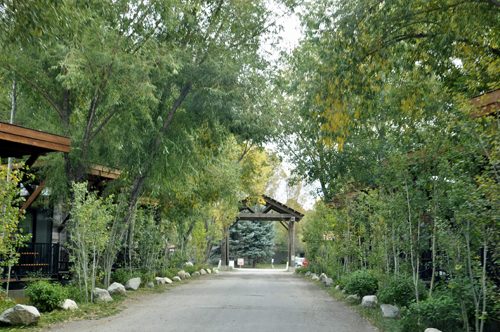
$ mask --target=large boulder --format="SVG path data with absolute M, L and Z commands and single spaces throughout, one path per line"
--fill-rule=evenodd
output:
M 67 299 L 63 301 L 59 307 L 60 309 L 65 311 L 72 310 L 78 310 L 78 306 L 77 306 L 76 302 L 70 299 Z
M 185 274 L 185 278 L 191 278 L 191 277 L 190 273 L 186 272 Z
M 325 278 L 323 281 L 323 282 L 326 288 L 327 287 L 332 287 L 333 285 L 333 279 L 331 278 Z
M 310 270 L 309 272 L 308 270 L 305 275 L 306 276 L 310 276 L 311 274 Z
M 154 288 L 154 283 L 152 282 L 147 282 L 146 285 L 147 288 Z
M 25 325 L 36 324 L 40 319 L 40 314 L 37 308 L 33 306 L 30 306 L 18 304 L 16 306 L 5 311 L 0 315 L 0 322 L 7 324 L 16 325 Z
M 207 270 L 206 270 L 208 274 L 211 274 L 211 272 L 212 274 L 211 269 L 207 268 Z
M 399 319 L 401 316 L 401 311 L 398 307 L 391 305 L 387 304 L 383 304 L 379 307 L 381 308 L 383 317 L 390 318 L 395 318 Z
M 186 277 L 186 272 L 183 270 L 181 270 L 177 273 L 178 275 L 181 279 L 185 279 Z
M 160 277 L 156 277 L 155 280 L 157 285 L 164 285 L 165 283 L 165 278 Z
M 164 279 L 166 284 L 171 284 L 173 281 L 170 279 L 166 277 L 164 278 L 162 279 Z
M 95 288 L 93 292 L 94 298 L 94 302 L 109 302 L 113 301 L 113 300 L 108 291 L 104 289 L 96 288 Z
M 325 273 L 321 273 L 320 277 L 318 278 L 322 281 L 324 281 L 327 277 Z
M 109 293 L 110 294 L 115 294 L 119 295 L 124 296 L 126 295 L 126 291 L 125 286 L 122 285 L 122 284 L 115 282 L 109 286 L 107 290 Z
M 317 275 L 313 274 L 312 276 L 312 280 L 319 280 L 319 277 Z
M 362 307 L 367 308 L 369 308 L 376 307 L 376 306 L 378 302 L 377 297 L 374 295 L 367 295 L 369 296 L 364 296 L 362 300 Z
M 428 328 L 423 332 L 441 332 L 440 330 L 433 328 Z
M 176 282 L 180 282 L 181 280 L 182 279 L 178 276 L 176 276 L 171 279 Z
M 199 270 L 200 275 L 206 275 L 207 273 L 204 269 L 200 269 L 202 270 Z
M 132 290 L 136 291 L 139 287 L 141 283 L 141 278 L 139 277 L 135 278 L 133 278 L 127 281 L 125 287 L 126 290 Z
M 199 277 L 200 275 L 201 274 L 197 271 L 193 273 L 192 276 L 193 277 Z

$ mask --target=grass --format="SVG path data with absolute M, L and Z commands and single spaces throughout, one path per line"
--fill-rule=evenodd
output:
M 68 311 L 56 310 L 46 313 L 41 313 L 41 318 L 37 325 L 23 326 L 0 325 L 0 332 L 13 331 L 11 332 L 22 331 L 38 331 L 56 323 L 72 321 L 84 319 L 97 319 L 112 316 L 126 309 L 128 302 L 137 301 L 148 295 L 162 293 L 169 289 L 178 285 L 188 283 L 189 279 L 181 280 L 183 281 L 164 285 L 157 285 L 153 288 L 140 288 L 136 291 L 128 291 L 126 296 L 112 295 L 114 301 L 106 303 L 78 303 L 79 310 L 73 311 Z M 0 304 L 0 313 L 12 307 L 17 303 Z
M 388 332 L 401 332 L 402 330 L 398 319 L 386 318 L 382 316 L 380 307 L 378 305 L 374 308 L 362 308 L 360 300 L 347 300 L 347 296 L 350 294 L 342 293 L 342 290 L 337 290 L 333 287 L 325 287 L 323 283 L 319 281 L 313 281 L 302 274 L 299 275 L 314 283 L 319 287 L 323 289 L 333 297 L 338 300 L 342 301 L 348 305 L 357 312 L 364 318 L 371 322 L 379 331 Z

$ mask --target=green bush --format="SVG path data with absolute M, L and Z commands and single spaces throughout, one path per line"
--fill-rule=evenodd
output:
M 143 281 L 142 278 L 143 277 L 141 271 L 137 271 L 137 270 L 133 271 L 132 274 L 125 269 L 117 269 L 116 271 L 112 273 L 111 278 L 111 282 L 117 282 L 124 285 L 130 279 L 138 277 L 141 277 L 141 281 Z
M 387 282 L 382 282 L 377 295 L 379 303 L 397 305 L 401 307 L 408 306 L 415 301 L 415 289 L 412 278 L 396 277 L 391 277 Z M 424 282 L 420 280 L 418 286 L 419 292 L 419 299 L 424 301 L 427 297 L 427 293 Z
M 34 282 L 28 285 L 26 289 L 25 293 L 30 299 L 30 303 L 34 306 L 39 310 L 43 312 L 50 312 L 56 308 L 65 300 L 66 296 L 66 292 L 62 285 L 58 283 L 51 283 L 45 280 Z
M 177 271 L 178 273 L 179 269 L 173 268 L 167 268 L 160 271 L 160 277 L 166 277 L 170 279 L 171 279 L 175 276 L 177 276 Z
M 200 269 L 196 269 L 196 267 L 188 265 L 184 265 L 186 266 L 183 266 L 183 270 L 188 273 L 192 274 L 198 270 Z
M 373 272 L 366 270 L 358 270 L 350 275 L 347 280 L 345 287 L 347 294 L 357 294 L 362 298 L 363 296 L 376 294 L 378 287 L 378 279 Z
M 463 321 L 461 317 L 461 310 L 460 303 L 447 294 L 441 293 L 443 294 L 435 294 L 426 300 L 411 304 L 408 308 L 403 308 L 403 315 L 401 322 L 402 330 L 406 332 L 418 332 L 423 331 L 430 326 L 444 332 L 456 332 L 463 331 Z

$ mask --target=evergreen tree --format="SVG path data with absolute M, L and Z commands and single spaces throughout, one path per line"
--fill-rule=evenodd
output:
M 274 253 L 271 249 L 274 245 L 274 240 L 276 233 L 273 222 L 265 221 L 247 221 L 241 220 L 230 229 L 230 255 L 231 259 L 243 258 L 247 261 L 251 261 L 254 268 L 256 267 L 258 262 L 264 262 L 272 257 Z

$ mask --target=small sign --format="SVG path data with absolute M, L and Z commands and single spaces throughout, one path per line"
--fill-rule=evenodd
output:
M 241 266 L 244 265 L 244 259 L 242 258 L 238 258 L 237 262 L 238 260 L 237 264 Z

